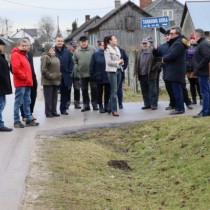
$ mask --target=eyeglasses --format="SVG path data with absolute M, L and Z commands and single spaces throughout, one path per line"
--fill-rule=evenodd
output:
M 148 44 L 146 43 L 141 43 L 144 44 Z

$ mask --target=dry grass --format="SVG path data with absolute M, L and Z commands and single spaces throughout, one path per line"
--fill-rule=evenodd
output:
M 210 209 L 210 169 L 209 165 L 210 157 L 210 135 L 209 118 L 197 119 L 193 119 L 189 117 L 180 117 L 148 122 L 112 129 L 99 129 L 83 133 L 53 138 L 41 138 L 38 142 L 37 147 L 33 161 L 31 170 L 33 174 L 29 176 L 27 183 L 28 192 L 23 209 L 33 209 L 46 210 L 50 209 L 61 210 L 148 210 L 157 210 L 161 209 L 174 210 L 182 209 L 187 210 L 206 210 Z M 108 160 L 126 160 L 132 171 L 126 171 L 112 168 L 107 165 Z M 34 166 L 38 172 L 38 176 L 33 175 L 35 174 Z

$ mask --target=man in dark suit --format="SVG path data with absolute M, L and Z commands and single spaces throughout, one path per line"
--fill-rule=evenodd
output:
M 12 92 L 12 90 L 10 78 L 10 72 L 8 64 L 5 58 L 4 54 L 2 54 L 5 45 L 6 45 L 3 40 L 0 39 L 0 132 L 7 132 L 12 131 L 12 129 L 5 126 L 4 127 L 4 122 L 2 118 L 2 113 L 6 104 L 6 95 L 11 94 Z

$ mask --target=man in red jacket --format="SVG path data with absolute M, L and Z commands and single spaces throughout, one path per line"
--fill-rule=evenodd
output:
M 20 107 L 23 103 L 23 107 L 26 119 L 26 126 L 38 126 L 39 124 L 32 119 L 31 110 L 30 112 L 30 107 L 31 99 L 30 101 L 31 87 L 33 86 L 32 73 L 31 67 L 29 62 L 26 56 L 27 44 L 28 46 L 27 40 L 21 39 L 18 42 L 18 43 L 16 48 L 13 48 L 11 58 L 11 63 L 13 75 L 15 90 L 14 114 L 14 127 L 17 128 L 22 128 L 26 127 L 21 123 L 19 113 Z

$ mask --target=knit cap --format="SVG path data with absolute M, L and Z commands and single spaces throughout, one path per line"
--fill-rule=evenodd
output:
M 49 52 L 50 48 L 54 47 L 54 44 L 50 42 L 49 42 L 45 44 L 44 48 L 45 52 Z
M 190 37 L 190 39 L 195 39 L 195 34 L 191 34 Z

